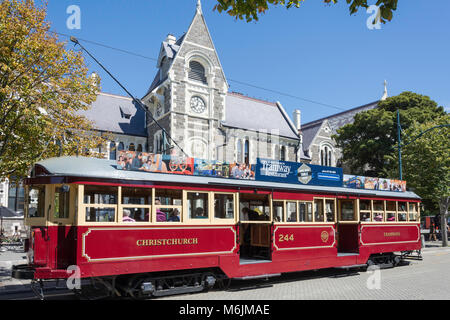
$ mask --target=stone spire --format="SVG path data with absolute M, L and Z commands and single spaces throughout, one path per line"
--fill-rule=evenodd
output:
M 201 0 L 197 0 L 197 12 L 201 14 L 202 14 L 202 7 Z
M 387 99 L 388 97 L 387 85 L 387 81 L 385 79 L 384 84 L 384 93 L 381 99 L 381 101 L 383 101 Z

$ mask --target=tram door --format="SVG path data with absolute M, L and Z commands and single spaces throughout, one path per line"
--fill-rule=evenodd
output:
M 240 256 L 241 260 L 271 260 L 272 234 L 272 228 L 270 208 L 270 195 L 260 194 L 244 194 L 242 192 L 239 196 L 239 210 L 240 214 L 239 218 L 239 228 Z
M 337 221 L 338 239 L 338 253 L 359 253 L 359 223 L 356 212 L 356 200 L 344 200 L 340 199 L 338 202 L 338 217 Z

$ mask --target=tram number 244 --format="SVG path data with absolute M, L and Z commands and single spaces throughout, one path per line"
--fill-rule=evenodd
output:
M 294 240 L 294 234 L 280 234 L 279 237 L 278 241 L 281 242 L 295 241 Z

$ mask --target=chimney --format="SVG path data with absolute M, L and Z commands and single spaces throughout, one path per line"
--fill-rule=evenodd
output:
M 295 125 L 298 132 L 300 133 L 301 131 L 301 111 L 297 109 L 296 109 L 293 114 L 294 120 Z
M 175 44 L 177 39 L 176 38 L 174 35 L 170 34 L 168 34 L 166 39 L 165 41 L 170 45 L 171 45 Z

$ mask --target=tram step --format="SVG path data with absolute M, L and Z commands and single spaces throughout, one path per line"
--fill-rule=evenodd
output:
M 353 265 L 343 266 L 335 267 L 337 269 L 349 269 L 358 268 L 365 267 L 368 265 L 366 264 L 357 264 Z
M 232 279 L 239 280 L 245 280 L 262 279 L 268 279 L 268 278 L 281 276 L 281 273 L 277 273 L 275 274 L 265 274 L 261 275 L 249 276 L 234 278 Z

